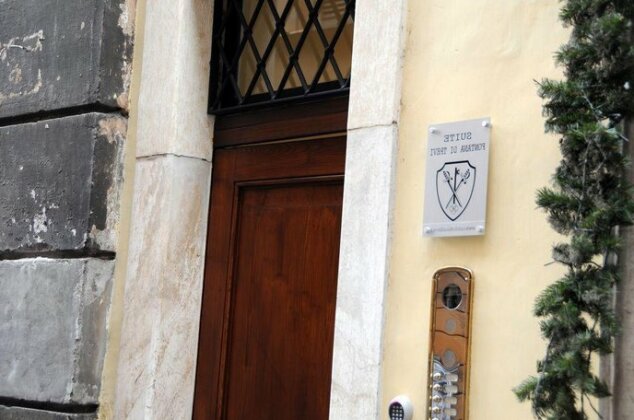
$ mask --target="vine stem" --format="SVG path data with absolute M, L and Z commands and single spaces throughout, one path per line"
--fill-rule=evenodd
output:
M 534 392 L 534 397 L 532 401 L 532 410 L 535 416 L 539 418 L 540 416 L 537 409 L 536 404 L 537 396 L 540 395 L 541 391 L 542 380 L 544 376 L 545 367 L 549 363 L 552 347 L 554 343 L 554 337 L 551 337 L 546 350 L 546 354 L 542 362 L 542 371 L 540 372 Z
M 595 407 L 592 403 L 591 398 L 588 397 L 587 400 L 588 403 L 592 409 L 597 415 L 600 420 L 603 420 L 604 418 L 600 413 Z M 584 393 L 582 395 L 582 408 L 583 406 L 583 396 L 588 394 Z M 582 409 L 585 416 L 585 410 Z

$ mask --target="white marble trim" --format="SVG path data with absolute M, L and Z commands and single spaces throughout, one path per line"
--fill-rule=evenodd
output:
M 398 124 L 400 107 L 406 1 L 357 0 L 356 6 L 349 113 L 341 244 L 336 313 L 333 369 L 330 411 L 330 418 L 334 420 L 345 419 L 361 420 L 378 419 L 380 414 L 381 390 L 381 368 L 383 348 L 384 305 L 388 282 L 396 160 L 398 148 Z

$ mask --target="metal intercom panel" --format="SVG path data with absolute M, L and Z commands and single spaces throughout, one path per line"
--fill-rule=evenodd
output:
M 470 270 L 460 267 L 448 267 L 437 270 L 434 276 L 434 288 L 432 300 L 432 316 L 430 348 L 429 412 L 428 419 L 437 420 L 466 420 L 468 416 L 467 409 L 469 374 L 470 312 L 472 305 L 472 283 L 473 275 Z

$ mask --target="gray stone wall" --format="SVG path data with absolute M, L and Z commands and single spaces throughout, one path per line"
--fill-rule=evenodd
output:
M 116 252 L 124 145 L 126 136 L 134 1 L 118 0 L 0 0 L 0 419 L 17 420 L 94 419 L 97 415 Z

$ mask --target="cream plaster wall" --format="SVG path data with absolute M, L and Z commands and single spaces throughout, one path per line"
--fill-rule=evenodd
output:
M 99 419 L 108 420 L 113 418 L 115 393 L 117 378 L 119 351 L 121 339 L 121 329 L 124 312 L 124 291 L 129 248 L 129 243 L 136 155 L 136 134 L 138 118 L 138 100 L 141 78 L 141 60 L 143 48 L 145 8 L 146 0 L 133 0 L 129 2 L 133 6 L 134 14 L 127 17 L 134 20 L 134 40 L 133 63 L 128 104 L 129 108 L 128 131 L 125 145 L 124 180 L 120 204 L 120 216 L 118 231 L 117 257 L 115 261 L 115 268 L 113 290 L 108 325 L 107 348 L 102 376 L 102 384 L 100 398 Z
M 530 405 L 518 403 L 511 389 L 535 370 L 535 359 L 542 356 L 545 346 L 539 337 L 538 322 L 531 314 L 534 298 L 546 284 L 556 279 L 561 269 L 554 265 L 544 265 L 550 261 L 550 245 L 558 239 L 549 228 L 544 214 L 536 209 L 534 201 L 536 189 L 547 184 L 558 159 L 557 138 L 544 134 L 540 100 L 536 94 L 535 79 L 560 76 L 553 63 L 553 53 L 568 37 L 558 20 L 559 2 L 540 0 L 465 0 L 449 2 L 444 0 L 409 1 L 398 158 L 390 280 L 384 335 L 384 356 L 381 418 L 386 418 L 389 398 L 402 393 L 409 394 L 415 405 L 415 419 L 425 419 L 432 274 L 439 267 L 460 264 L 474 270 L 475 284 L 472 327 L 470 420 L 530 419 Z M 429 124 L 484 117 L 492 117 L 487 232 L 484 237 L 460 238 L 423 238 L 422 228 L 427 129 Z

